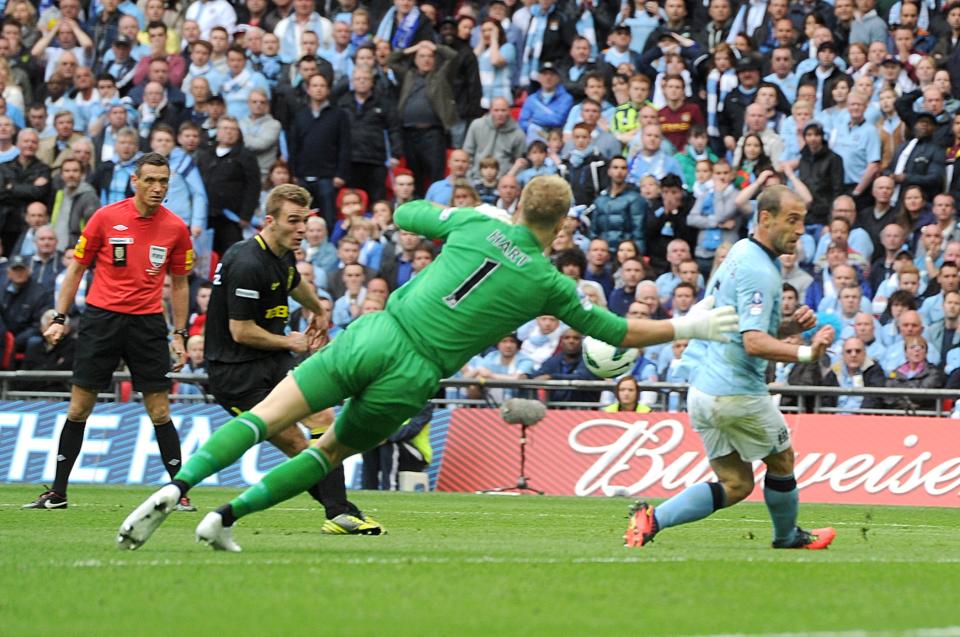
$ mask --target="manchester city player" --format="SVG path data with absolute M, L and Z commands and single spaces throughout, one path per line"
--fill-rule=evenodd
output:
M 707 287 L 718 305 L 735 305 L 740 318 L 739 331 L 729 343 L 697 343 L 684 352 L 694 370 L 688 397 L 688 410 L 693 428 L 700 434 L 718 482 L 696 484 L 656 507 L 641 501 L 633 506 L 625 539 L 627 546 L 640 547 L 648 544 L 662 529 L 703 519 L 719 509 L 731 506 L 747 497 L 754 489 L 753 461 L 762 460 L 767 468 L 764 484 L 764 498 L 773 522 L 773 548 L 824 549 L 833 541 L 836 532 L 831 527 L 808 532 L 797 526 L 799 497 L 794 473 L 794 452 L 785 420 L 773 402 L 763 381 L 768 361 L 797 362 L 818 361 L 835 338 L 833 328 L 826 325 L 815 333 L 811 346 L 788 344 L 778 338 L 817 326 L 814 312 L 805 306 L 797 310 L 794 321 L 783 331 L 780 322 L 781 279 L 778 256 L 793 253 L 804 232 L 805 205 L 796 194 L 782 185 L 766 188 L 758 200 L 758 224 L 753 237 L 737 241 Z
M 240 551 L 232 539 L 232 524 L 242 516 L 265 509 L 294 496 L 320 480 L 348 456 L 371 448 L 390 436 L 406 419 L 417 413 L 437 391 L 440 380 L 462 367 L 472 356 L 536 316 L 551 314 L 574 328 L 606 342 L 633 348 L 683 338 L 725 340 L 738 323 L 733 308 L 700 308 L 684 317 L 663 321 L 624 318 L 580 300 L 574 282 L 554 268 L 543 252 L 551 243 L 571 201 L 571 187 L 559 177 L 543 176 L 533 179 L 524 190 L 513 226 L 469 209 L 441 209 L 421 200 L 398 207 L 394 221 L 403 229 L 446 241 L 444 250 L 434 263 L 392 295 L 385 311 L 361 316 L 341 336 L 296 368 L 262 402 L 223 425 L 182 468 L 173 481 L 153 494 L 122 523 L 117 544 L 134 550 L 144 543 L 189 488 L 237 460 L 247 449 L 304 417 L 347 400 L 336 421 L 312 447 L 273 470 L 259 483 L 202 520 L 197 529 L 197 538 L 220 550 Z

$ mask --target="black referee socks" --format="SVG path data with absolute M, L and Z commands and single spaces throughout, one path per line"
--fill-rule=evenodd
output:
M 81 449 L 85 430 L 85 421 L 80 422 L 66 419 L 59 441 L 55 478 L 51 489 L 58 494 L 65 497 L 70 474 Z
M 171 478 L 174 478 L 181 466 L 181 450 L 179 436 L 177 431 L 172 421 L 166 423 L 155 425 L 155 433 L 161 457 L 165 467 Z

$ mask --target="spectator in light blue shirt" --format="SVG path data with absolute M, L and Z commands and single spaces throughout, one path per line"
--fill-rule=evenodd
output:
M 520 342 L 515 333 L 502 337 L 497 344 L 496 349 L 483 356 L 475 356 L 462 371 L 462 377 L 467 378 L 475 378 L 481 380 L 512 380 L 530 377 L 534 373 L 535 367 L 533 360 L 519 350 Z M 487 390 L 488 395 L 498 402 L 513 396 L 514 391 L 502 389 Z M 479 393 L 472 397 L 480 397 Z
M 639 140 L 641 145 L 639 151 L 631 158 L 628 173 L 628 181 L 637 185 L 643 176 L 650 175 L 659 180 L 671 173 L 682 179 L 683 175 L 682 167 L 672 154 L 666 152 L 662 147 L 662 134 L 658 125 L 651 124 L 643 127 Z
M 243 119 L 249 115 L 248 99 L 251 91 L 255 88 L 259 88 L 266 92 L 268 100 L 270 96 L 269 83 L 261 73 L 254 71 L 247 61 L 244 50 L 238 47 L 232 47 L 227 53 L 227 62 L 230 73 L 220 86 L 220 93 L 226 104 L 228 113 L 238 119 Z
M 919 313 L 925 324 L 929 326 L 944 319 L 944 296 L 946 292 L 953 292 L 958 290 L 958 283 L 960 283 L 960 274 L 958 274 L 958 264 L 953 262 L 945 262 L 940 268 L 937 279 L 940 289 L 939 293 L 925 299 L 920 308 Z M 931 343 L 935 347 L 939 347 L 941 343 Z
M 486 109 L 490 108 L 494 98 L 501 97 L 511 101 L 513 97 L 511 82 L 511 77 L 516 64 L 516 47 L 507 40 L 507 36 L 501 23 L 495 19 L 487 17 L 480 27 L 480 42 L 474 50 L 477 57 L 479 75 L 482 88 L 481 107 Z
M 793 103 L 796 99 L 799 80 L 799 75 L 793 70 L 794 60 L 792 49 L 784 46 L 774 49 L 771 55 L 771 73 L 762 79 L 766 82 L 772 83 L 778 87 L 789 102 Z
M 192 236 L 198 236 L 206 229 L 208 200 L 205 187 L 197 167 L 188 153 L 175 145 L 175 132 L 168 124 L 160 123 L 152 130 L 150 136 L 150 146 L 152 150 L 167 157 L 170 165 L 170 179 L 167 197 L 162 204 L 176 214 L 190 227 Z
M 450 205 L 453 192 L 454 182 L 458 179 L 465 179 L 470 166 L 470 159 L 468 154 L 462 150 L 455 150 L 450 155 L 448 162 L 449 175 L 445 178 L 437 181 L 430 185 L 424 199 L 445 206 Z
M 880 170 L 881 146 L 879 133 L 876 127 L 868 123 L 864 117 L 868 99 L 857 92 L 852 92 L 846 101 L 849 114 L 849 121 L 835 130 L 835 138 L 831 140 L 830 148 L 842 158 L 844 167 L 844 184 L 852 189 L 851 193 L 855 198 L 864 193 Z

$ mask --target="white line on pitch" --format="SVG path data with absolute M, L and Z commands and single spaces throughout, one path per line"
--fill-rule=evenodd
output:
M 331 555 L 315 558 L 306 556 L 299 558 L 267 558 L 261 559 L 225 556 L 217 559 L 201 558 L 185 560 L 175 559 L 134 560 L 120 559 L 93 559 L 66 561 L 50 561 L 27 564 L 7 562 L 0 566 L 21 569 L 32 569 L 40 567 L 91 569 L 126 567 L 188 567 L 225 565 L 258 566 L 262 565 L 283 566 L 320 566 L 333 564 L 358 565 L 463 564 L 476 565 L 524 564 L 529 565 L 569 565 L 584 564 L 607 565 L 657 563 L 702 562 L 755 562 L 760 563 L 775 562 L 837 564 L 894 563 L 913 564 L 960 564 L 960 558 L 947 558 L 935 560 L 862 558 L 819 559 L 815 557 L 798 556 L 791 559 L 785 559 L 781 556 L 742 556 L 735 558 L 710 558 L 706 559 L 684 556 L 657 556 L 648 554 L 643 556 L 619 556 L 576 558 L 535 558 L 486 556 L 451 558 L 423 555 L 413 555 L 394 557 L 342 557 Z M 712 635 L 703 637 L 795 637 L 789 633 L 771 634 L 760 635 Z M 918 635 L 915 637 L 960 637 L 951 633 L 947 635 Z M 836 633 L 839 637 L 859 637 L 855 634 L 844 635 Z M 826 632 L 823 637 L 835 634 Z
M 780 633 L 728 633 L 705 635 L 691 635 L 685 637 L 960 637 L 960 626 L 949 626 L 945 627 L 923 628 L 897 630 L 893 631 L 887 630 L 879 631 L 859 630 L 837 631 L 784 632 Z

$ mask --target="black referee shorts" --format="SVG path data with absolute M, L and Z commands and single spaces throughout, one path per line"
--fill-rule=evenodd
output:
M 113 312 L 88 305 L 81 318 L 77 342 L 72 383 L 80 387 L 95 391 L 102 391 L 110 385 L 112 373 L 117 370 L 121 358 L 127 365 L 131 374 L 134 389 L 140 392 L 169 391 L 172 382 L 169 377 L 171 362 L 167 332 L 167 326 L 162 314 L 136 315 Z
M 224 363 L 208 361 L 207 366 L 210 390 L 216 402 L 234 416 L 249 410 L 264 399 L 295 365 L 295 360 L 287 351 L 278 351 L 264 358 L 240 363 Z

